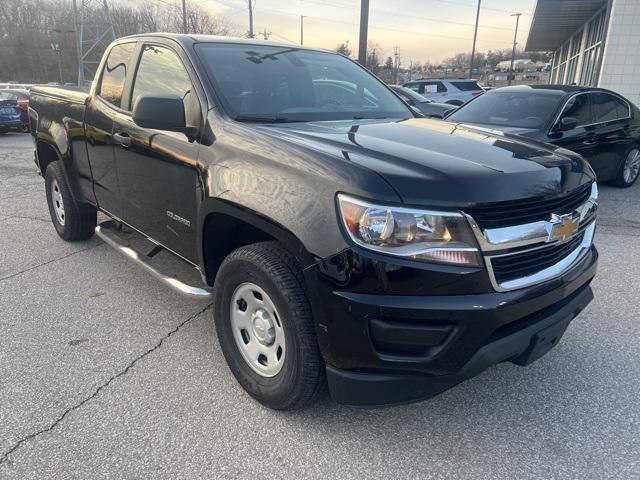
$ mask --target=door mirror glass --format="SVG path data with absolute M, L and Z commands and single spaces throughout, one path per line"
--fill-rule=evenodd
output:
M 560 122 L 560 131 L 568 131 L 576 128 L 578 124 L 578 122 L 577 118 L 573 117 L 563 117 Z
M 153 95 L 140 95 L 136 100 L 134 105 L 132 117 L 134 122 L 141 127 L 169 131 L 186 133 L 186 127 L 185 110 L 183 101 L 179 96 L 171 94 L 155 94 Z

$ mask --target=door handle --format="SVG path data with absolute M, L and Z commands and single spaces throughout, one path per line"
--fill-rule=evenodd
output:
M 125 132 L 123 133 L 117 133 L 113 134 L 113 138 L 115 142 L 124 147 L 128 147 L 131 145 L 132 141 L 131 137 Z
M 596 144 L 596 140 L 595 136 L 591 136 L 589 137 L 588 137 L 582 142 L 584 146 L 585 145 L 592 145 Z

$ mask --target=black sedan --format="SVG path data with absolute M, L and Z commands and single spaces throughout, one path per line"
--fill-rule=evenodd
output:
M 620 187 L 629 187 L 636 181 L 640 172 L 640 110 L 632 103 L 616 93 L 598 88 L 548 85 L 504 87 L 489 91 L 460 107 L 445 119 L 450 122 L 476 125 L 549 143 L 572 150 L 582 155 L 592 166 L 597 175 L 599 181 L 611 181 Z
M 416 108 L 427 117 L 432 118 L 438 118 L 442 119 L 448 113 L 454 111 L 457 107 L 447 104 L 434 102 L 424 97 L 418 93 L 406 87 L 395 85 L 390 85 L 390 88 L 408 104 Z

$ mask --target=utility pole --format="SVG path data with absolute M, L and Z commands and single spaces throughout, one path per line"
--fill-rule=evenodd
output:
M 73 10 L 73 20 L 75 33 L 76 53 L 78 65 L 78 70 L 77 85 L 81 87 L 81 77 L 80 73 L 82 70 L 82 59 L 81 44 L 82 40 L 79 34 L 77 3 L 76 0 L 73 0 L 72 4 Z
M 188 33 L 187 14 L 186 4 L 186 0 L 182 0 L 182 4 L 183 24 L 183 33 L 186 34 Z
M 300 44 L 303 45 L 304 45 L 304 18 L 306 18 L 306 16 L 304 15 L 300 15 Z
M 60 83 L 63 84 L 62 54 L 65 49 L 65 41 L 66 33 L 75 33 L 75 30 L 52 29 L 51 31 L 57 33 L 58 40 L 51 43 L 52 50 L 56 53 L 59 73 Z
M 270 36 L 271 32 L 267 32 L 266 28 L 264 28 L 263 35 L 263 37 L 265 41 L 269 39 L 269 34 Z
M 514 66 L 515 54 L 517 42 L 517 36 L 519 20 L 521 13 L 517 13 L 510 15 L 516 17 L 516 24 L 515 29 L 513 46 L 511 59 L 510 70 L 508 76 L 508 85 L 511 85 L 512 79 L 512 74 L 515 78 L 514 70 Z
M 470 63 L 469 74 L 469 78 L 473 77 L 472 76 L 472 71 L 474 67 L 474 61 L 477 35 L 479 20 L 481 1 L 482 0 L 478 0 L 476 19 L 475 26 L 471 56 Z
M 79 9 L 75 1 L 73 2 L 74 16 L 78 54 L 78 86 L 84 86 L 86 80 L 93 79 L 104 50 L 116 37 L 115 29 L 109 10 L 108 0 L 79 0 Z
M 397 83 L 400 64 L 400 61 L 399 46 L 394 46 L 394 83 Z
M 61 61 L 62 48 L 61 45 L 59 41 L 55 41 L 51 42 L 51 47 L 55 54 L 56 54 L 59 73 L 60 85 L 64 83 L 63 79 L 63 75 Z M 58 30 L 52 30 L 58 32 L 60 31 Z
M 254 0 L 248 0 L 249 20 L 249 32 L 248 37 L 250 38 L 254 38 L 253 21 L 253 4 Z
M 358 61 L 361 65 L 366 67 L 367 45 L 368 29 L 369 7 L 369 0 L 361 0 L 360 25 L 359 42 Z

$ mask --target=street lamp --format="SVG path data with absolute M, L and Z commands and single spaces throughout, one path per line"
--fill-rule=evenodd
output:
M 56 53 L 60 80 L 60 85 L 64 84 L 63 77 L 62 64 L 61 57 L 63 48 L 64 40 L 64 35 L 59 34 L 71 33 L 75 33 L 75 30 L 52 29 L 49 31 L 58 33 L 61 38 L 59 42 L 51 42 L 51 46 L 52 50 Z
M 510 70 L 508 76 L 508 85 L 511 85 L 512 77 L 511 79 L 512 73 L 515 78 L 514 69 L 514 65 L 515 53 L 517 42 L 517 35 L 518 29 L 519 19 L 522 14 L 520 13 L 511 14 L 512 18 L 514 15 L 516 18 L 516 24 L 515 29 L 513 46 L 511 59 Z

